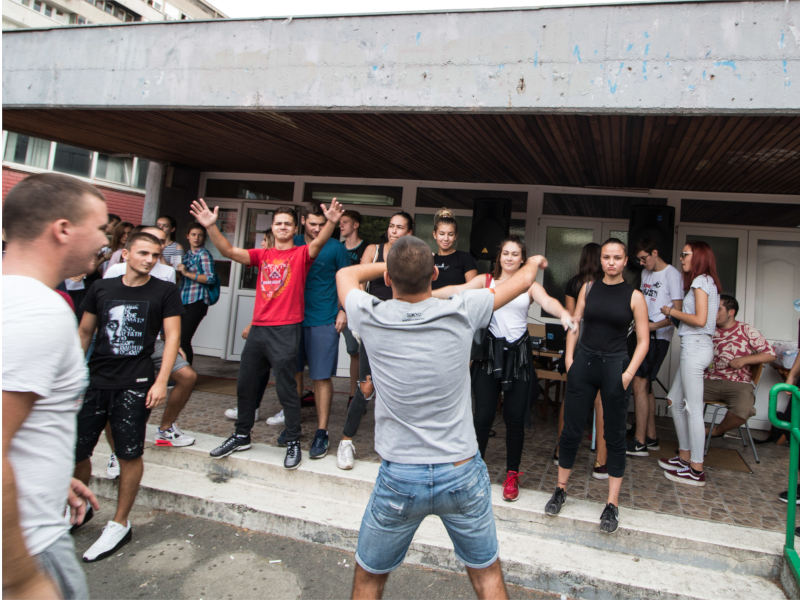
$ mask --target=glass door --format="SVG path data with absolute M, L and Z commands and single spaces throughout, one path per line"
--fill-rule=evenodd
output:
M 220 281 L 220 297 L 217 303 L 210 307 L 208 313 L 201 323 L 193 339 L 193 347 L 197 353 L 226 358 L 225 352 L 233 288 L 232 283 L 235 271 L 238 265 L 222 255 L 211 241 L 206 239 L 206 247 L 214 259 L 215 272 Z M 206 200 L 210 207 L 219 206 L 219 215 L 217 224 L 221 232 L 232 244 L 236 244 L 238 229 L 241 203 L 233 201 L 220 201 L 210 198 Z

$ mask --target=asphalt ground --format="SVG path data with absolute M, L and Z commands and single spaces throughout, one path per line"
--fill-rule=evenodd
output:
M 333 599 L 349 598 L 354 568 L 354 553 L 326 546 L 248 530 L 204 519 L 135 507 L 130 518 L 133 530 L 132 540 L 115 554 L 95 563 L 83 563 L 92 599 L 141 599 L 234 600 Z M 384 594 L 385 599 L 470 599 L 476 597 L 466 575 L 409 565 L 403 565 L 389 577 Z M 114 500 L 100 499 L 101 509 L 90 522 L 75 532 L 74 541 L 79 556 L 96 540 L 107 520 L 113 516 Z M 562 596 L 509 585 L 511 598 L 558 600 Z

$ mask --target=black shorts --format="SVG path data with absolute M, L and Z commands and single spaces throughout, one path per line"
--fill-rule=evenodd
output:
M 647 354 L 636 373 L 637 377 L 645 378 L 649 381 L 654 381 L 659 371 L 668 352 L 670 344 L 670 340 L 656 339 L 651 337 Z
M 151 411 L 145 407 L 147 389 L 134 389 L 112 390 L 89 388 L 86 393 L 83 405 L 77 417 L 76 463 L 90 458 L 106 423 L 110 423 L 116 454 L 121 460 L 130 460 L 140 457 L 143 453 L 147 422 Z

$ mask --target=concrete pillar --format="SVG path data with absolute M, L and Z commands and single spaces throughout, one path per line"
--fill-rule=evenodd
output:
M 145 195 L 145 201 L 142 216 L 142 223 L 149 224 L 155 224 L 160 212 L 164 175 L 165 170 L 163 163 L 152 161 L 149 164 L 146 180 Z

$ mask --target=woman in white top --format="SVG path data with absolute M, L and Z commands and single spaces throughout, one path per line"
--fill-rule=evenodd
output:
M 678 439 L 678 455 L 670 459 L 660 459 L 659 463 L 668 479 L 678 482 L 696 486 L 704 486 L 706 479 L 703 467 L 705 439 L 703 412 L 703 385 L 704 371 L 713 360 L 713 346 L 712 337 L 715 330 L 721 284 L 717 273 L 715 257 L 709 245 L 701 240 L 686 243 L 680 255 L 686 293 L 681 310 L 675 309 L 671 304 L 662 307 L 661 312 L 665 315 L 679 321 L 678 331 L 681 341 L 680 364 L 667 398 L 671 406 Z
M 503 414 L 506 427 L 507 475 L 502 496 L 507 501 L 516 501 L 519 493 L 519 468 L 524 440 L 524 418 L 529 404 L 539 393 L 528 342 L 527 317 L 531 302 L 538 302 L 547 312 L 559 316 L 565 329 L 572 326 L 572 317 L 557 300 L 549 296 L 539 283 L 534 283 L 529 290 L 493 313 L 481 356 L 474 358 L 472 368 L 472 384 L 475 397 L 474 423 L 480 452 L 484 457 L 501 389 L 503 393 Z M 494 288 L 496 284 L 508 279 L 519 270 L 526 259 L 525 244 L 518 238 L 513 236 L 501 242 L 493 273 L 479 276 L 460 286 L 448 286 L 434 291 L 434 296 L 444 298 L 464 289 Z M 546 268 L 546 258 L 539 256 L 539 267 Z

